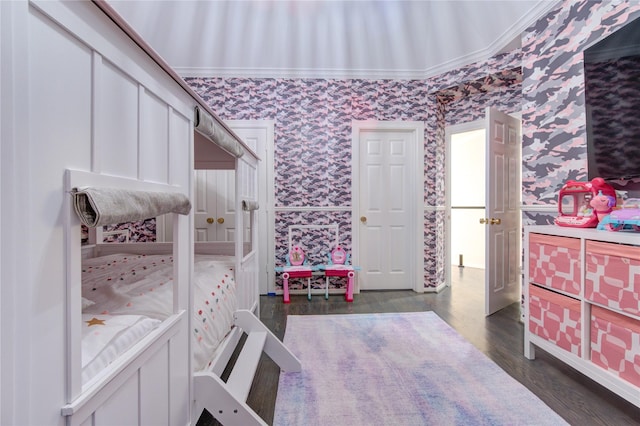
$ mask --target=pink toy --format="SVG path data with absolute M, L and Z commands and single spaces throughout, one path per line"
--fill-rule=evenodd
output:
M 297 266 L 304 264 L 305 259 L 305 255 L 303 250 L 298 246 L 294 246 L 289 254 L 289 261 L 290 265 Z
M 611 211 L 609 215 L 605 213 L 598 226 L 598 229 L 603 230 L 613 231 L 632 230 L 637 232 L 640 231 L 640 200 L 634 198 L 624 201 L 621 207 Z
M 338 246 L 332 251 L 331 255 L 331 259 L 333 264 L 336 265 L 344 265 L 346 261 L 347 256 L 345 250 Z
M 356 268 L 348 264 L 348 256 L 344 249 L 338 246 L 330 253 L 330 263 L 324 266 L 324 270 L 326 279 L 325 298 L 328 298 L 329 277 L 347 277 L 347 286 L 345 296 L 345 300 L 348 302 L 353 302 L 353 282 Z
M 554 221 L 556 225 L 571 227 L 593 228 L 597 226 L 600 219 L 616 205 L 616 194 L 614 188 L 608 184 L 601 178 L 595 178 L 589 182 L 568 181 L 561 189 L 559 193 L 558 205 L 559 215 Z
M 595 211 L 598 221 L 600 221 L 608 214 L 609 214 L 616 205 L 616 200 L 615 196 L 605 195 L 602 192 L 602 190 L 599 190 L 597 195 L 590 201 L 590 205 Z
M 310 300 L 311 294 L 311 286 L 310 282 L 314 268 L 305 265 L 305 254 L 300 246 L 294 246 L 289 253 L 286 266 L 281 268 L 276 268 L 276 272 L 283 272 L 282 276 L 283 282 L 283 303 L 290 303 L 289 286 L 288 288 L 289 278 L 307 278 L 308 296 Z

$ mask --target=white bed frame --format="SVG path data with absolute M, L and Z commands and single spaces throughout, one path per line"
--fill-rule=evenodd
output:
M 194 130 L 194 107 L 215 115 L 175 72 L 106 4 L 83 1 L 34 1 L 0 2 L 1 163 L 2 169 L 0 213 L 0 272 L 2 279 L 0 298 L 0 424 L 87 425 L 194 425 L 204 407 L 224 424 L 265 424 L 245 403 L 259 357 L 264 350 L 286 371 L 300 369 L 300 363 L 259 321 L 257 249 L 247 251 L 241 234 L 232 246 L 236 261 L 239 307 L 235 327 L 208 372 L 192 373 L 191 322 L 192 296 L 189 284 L 193 271 L 194 246 L 193 215 L 171 215 L 169 246 L 174 256 L 174 313 L 87 386 L 81 384 L 81 262 L 80 223 L 72 210 L 70 189 L 79 186 L 111 186 L 142 190 L 180 192 L 192 199 L 194 167 L 235 169 L 236 177 L 236 228 L 244 229 L 241 199 L 257 199 L 257 156 L 240 142 L 246 154 L 236 159 Z M 243 332 L 249 335 L 227 384 L 218 379 Z M 219 254 L 231 252 L 229 245 L 206 244 L 203 248 Z M 146 250 L 168 250 L 147 242 Z M 252 226 L 252 241 L 258 241 L 257 228 Z M 232 137 L 239 139 L 216 118 Z

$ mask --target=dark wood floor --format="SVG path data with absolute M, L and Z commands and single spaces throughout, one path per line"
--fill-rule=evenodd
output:
M 484 270 L 453 267 L 452 286 L 437 294 L 432 293 L 418 294 L 411 291 L 379 291 L 356 294 L 353 303 L 346 303 L 343 297 L 335 295 L 326 300 L 321 296 L 314 296 L 310 302 L 305 296 L 292 296 L 290 305 L 283 304 L 281 297 L 261 296 L 261 319 L 281 340 L 284 335 L 287 315 L 433 311 L 513 377 L 523 384 L 572 425 L 640 425 L 640 409 L 609 391 L 541 350 L 536 349 L 536 360 L 530 361 L 523 356 L 523 325 L 519 320 L 519 304 L 514 304 L 488 317 L 484 317 Z M 247 403 L 268 423 L 272 425 L 278 382 L 279 370 L 276 364 L 263 354 Z M 216 424 L 205 411 L 197 426 L 206 426 Z

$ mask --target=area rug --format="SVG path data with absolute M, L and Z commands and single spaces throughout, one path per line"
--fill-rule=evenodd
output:
M 288 316 L 284 342 L 302 361 L 302 372 L 281 372 L 274 415 L 274 426 L 347 425 L 560 425 L 568 424 L 538 398 L 467 341 L 433 312 L 412 313 Z

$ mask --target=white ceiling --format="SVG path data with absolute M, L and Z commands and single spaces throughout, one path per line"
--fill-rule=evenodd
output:
M 548 0 L 414 0 L 359 0 L 198 0 L 109 0 L 109 4 L 182 76 L 287 77 L 336 78 L 425 78 L 478 61 L 519 45 L 520 34 L 556 2 Z

